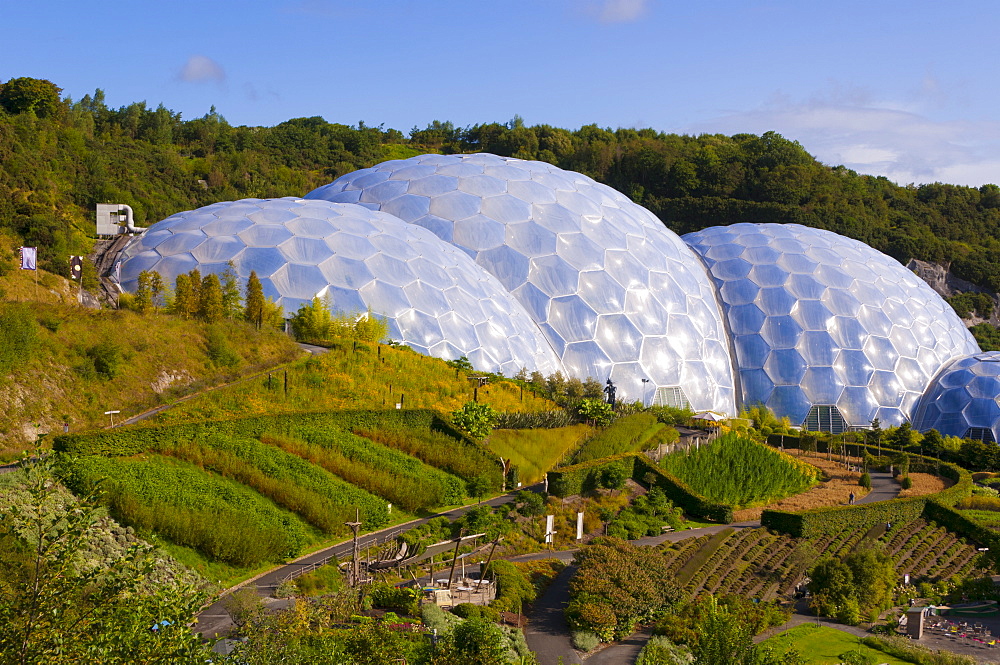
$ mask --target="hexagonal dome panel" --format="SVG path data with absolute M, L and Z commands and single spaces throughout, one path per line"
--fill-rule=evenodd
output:
M 980 352 L 975 342 L 951 307 L 931 288 L 895 260 L 857 241 L 826 231 L 795 225 L 741 223 L 727 227 L 713 227 L 682 237 L 701 256 L 715 282 L 732 333 L 744 404 L 764 403 L 779 416 L 787 416 L 795 424 L 803 423 L 814 406 L 836 406 L 848 426 L 867 427 L 876 416 L 886 425 L 897 425 L 911 417 L 922 394 L 939 369 L 952 359 Z
M 468 356 L 478 369 L 513 375 L 523 367 L 549 374 L 563 368 L 538 327 L 503 285 L 460 250 L 421 227 L 359 205 L 288 198 L 267 200 L 253 199 L 215 204 L 174 215 L 158 223 L 128 245 L 122 253 L 122 288 L 134 292 L 140 271 L 155 270 L 171 285 L 179 274 L 198 267 L 204 274 L 222 272 L 231 259 L 239 278 L 245 281 L 255 269 L 267 293 L 289 314 L 316 295 L 330 298 L 332 308 L 350 313 L 362 307 L 387 317 L 390 331 L 404 343 L 425 354 L 449 357 Z
M 921 401 L 914 422 L 914 427 L 922 432 L 934 428 L 944 435 L 982 439 L 1000 442 L 1000 352 L 989 352 L 972 355 L 954 360 L 937 376 Z
M 357 203 L 399 216 L 406 221 L 426 227 L 442 239 L 461 248 L 504 284 L 536 321 L 568 370 L 580 378 L 621 377 L 618 394 L 623 399 L 644 399 L 661 388 L 681 387 L 695 409 L 735 413 L 733 371 L 721 315 L 710 279 L 698 257 L 653 215 L 620 193 L 581 174 L 565 171 L 549 164 L 482 154 L 428 155 L 386 162 L 342 177 L 307 194 L 305 198 Z M 647 314 L 651 311 L 690 313 L 685 320 L 691 330 L 673 331 L 668 316 Z M 647 346 L 658 349 L 663 345 L 670 346 L 679 362 L 659 363 L 664 352 L 639 352 Z M 408 181 L 407 191 L 379 188 L 383 182 Z

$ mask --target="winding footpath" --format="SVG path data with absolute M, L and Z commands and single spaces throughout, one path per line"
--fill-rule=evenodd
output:
M 651 634 L 648 630 L 642 629 L 623 641 L 612 644 L 585 658 L 573 648 L 569 629 L 565 621 L 564 611 L 569 601 L 569 583 L 576 568 L 570 564 L 554 581 L 536 603 L 528 619 L 525 635 L 528 646 L 537 656 L 539 665 L 560 665 L 577 665 L 622 665 L 635 662 L 639 652 Z M 635 544 L 653 546 L 719 532 L 728 528 L 742 529 L 760 527 L 760 520 L 749 521 L 687 530 L 630 541 Z M 872 503 L 897 498 L 901 488 L 888 472 L 871 472 L 872 490 L 865 496 L 857 500 L 856 504 Z M 570 562 L 576 550 L 534 554 L 514 558 L 513 560 L 555 558 Z M 816 617 L 796 614 L 782 629 L 808 621 L 816 621 Z M 855 629 L 830 622 L 830 626 L 853 633 Z

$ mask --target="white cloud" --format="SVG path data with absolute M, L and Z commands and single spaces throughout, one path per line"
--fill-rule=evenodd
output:
M 761 133 L 772 130 L 799 142 L 821 162 L 831 165 L 843 165 L 861 173 L 884 176 L 900 184 L 939 182 L 972 186 L 1000 182 L 1000 123 L 988 121 L 936 120 L 923 115 L 918 104 L 872 99 L 871 95 L 859 90 L 852 90 L 797 103 L 778 95 L 759 109 L 743 112 L 734 112 L 684 129 L 691 133 Z
M 599 19 L 601 23 L 624 23 L 634 21 L 641 17 L 647 7 L 649 0 L 603 0 L 599 10 Z
M 181 81 L 192 82 L 201 82 L 214 81 L 221 84 L 226 78 L 225 70 L 215 61 L 203 55 L 193 55 L 187 61 L 181 69 L 178 77 Z

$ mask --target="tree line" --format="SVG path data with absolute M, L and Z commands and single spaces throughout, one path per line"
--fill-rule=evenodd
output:
M 0 85 L 0 227 L 17 241 L 41 248 L 42 266 L 66 274 L 65 256 L 87 249 L 96 202 L 117 202 L 131 204 L 140 223 L 150 224 L 179 211 L 219 201 L 253 197 L 298 196 L 345 173 L 386 160 L 429 152 L 458 153 L 486 151 L 501 155 L 545 161 L 584 174 L 617 189 L 658 215 L 668 227 L 681 234 L 714 225 L 748 222 L 798 223 L 854 237 L 904 262 L 913 257 L 950 266 L 956 275 L 994 291 L 1000 291 L 1000 187 L 990 184 L 975 188 L 940 183 L 897 185 L 882 177 L 862 175 L 844 167 L 820 164 L 803 146 L 776 133 L 696 136 L 669 134 L 650 129 L 604 128 L 591 124 L 572 131 L 544 124 L 529 126 L 520 118 L 461 127 L 441 120 L 405 133 L 390 128 L 332 123 L 320 117 L 294 118 L 271 127 L 232 126 L 213 107 L 204 116 L 188 120 L 161 105 L 151 109 L 145 102 L 110 108 L 101 89 L 78 100 L 62 97 L 62 90 L 52 82 L 21 77 Z

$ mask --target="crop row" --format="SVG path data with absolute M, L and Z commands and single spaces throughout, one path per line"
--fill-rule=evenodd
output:
M 875 538 L 880 533 L 863 527 L 832 536 L 826 534 L 810 539 L 795 538 L 761 529 L 748 529 L 702 537 L 661 547 L 666 566 L 673 571 L 685 595 L 692 597 L 700 593 L 736 594 L 769 600 L 779 594 L 790 594 L 816 562 L 816 555 L 841 557 Z M 881 537 L 900 574 L 909 573 L 913 576 L 933 579 L 968 574 L 975 561 L 976 549 L 943 528 L 919 520 L 914 524 L 900 525 Z

